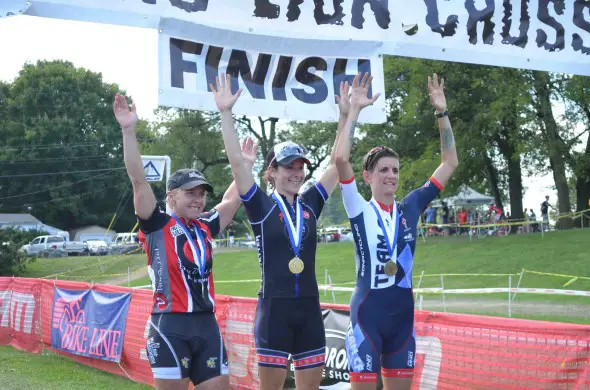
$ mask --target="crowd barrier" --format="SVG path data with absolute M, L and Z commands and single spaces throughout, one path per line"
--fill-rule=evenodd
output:
M 515 226 L 530 227 L 533 225 L 538 225 L 540 226 L 548 223 L 537 217 L 536 219 L 532 220 L 528 219 L 524 220 L 518 220 L 512 219 L 508 222 L 504 220 L 498 222 L 488 221 L 484 223 L 467 223 L 463 224 L 457 223 L 449 223 L 445 224 L 441 223 L 424 223 L 420 222 L 418 225 L 418 229 L 439 228 L 449 228 L 473 230 L 480 229 L 495 229 L 501 227 L 510 227 Z M 553 220 L 558 220 L 566 218 L 570 218 L 574 219 L 581 218 L 581 227 L 589 226 L 587 221 L 585 226 L 584 218 L 589 219 L 588 213 L 590 213 L 590 209 L 577 212 L 553 215 Z M 540 233 L 544 233 L 544 229 L 540 229 Z
M 581 389 L 590 388 L 590 326 L 456 314 L 417 311 L 415 316 L 417 343 L 414 389 L 429 389 L 500 388 L 507 389 L 540 388 L 562 388 Z M 153 382 L 145 348 L 152 297 L 151 291 L 106 285 L 92 285 L 87 283 L 67 281 L 17 278 L 0 278 L 0 343 L 34 353 L 40 353 L 43 348 L 51 348 L 51 330 L 55 288 L 82 290 L 89 289 L 100 292 L 131 292 L 120 364 L 75 355 L 65 354 L 77 362 L 119 375 L 126 376 L 135 381 L 151 385 Z M 252 334 L 256 299 L 222 296 L 218 296 L 216 314 L 227 346 L 232 389 L 258 389 L 258 382 L 254 343 Z M 348 379 L 346 355 L 343 341 L 347 325 L 348 307 L 341 305 L 323 305 L 327 339 L 325 383 L 343 390 Z

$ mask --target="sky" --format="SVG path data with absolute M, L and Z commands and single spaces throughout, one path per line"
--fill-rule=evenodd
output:
M 0 19 L 0 53 L 3 53 L 0 62 L 0 80 L 9 81 L 14 79 L 25 63 L 34 63 L 38 60 L 68 60 L 76 66 L 102 73 L 105 82 L 118 84 L 122 90 L 126 90 L 136 103 L 139 117 L 146 119 L 154 119 L 153 111 L 158 107 L 158 51 L 157 30 L 68 21 L 27 16 L 19 16 Z M 538 215 L 540 204 L 546 195 L 550 195 L 552 205 L 556 202 L 557 196 L 551 175 L 533 178 L 524 178 L 525 192 L 522 206 L 528 208 L 533 207 Z

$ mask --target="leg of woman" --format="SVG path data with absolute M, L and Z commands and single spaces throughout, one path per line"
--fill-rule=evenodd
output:
M 392 336 L 384 337 L 383 343 L 382 368 L 381 370 L 385 390 L 403 390 L 410 389 L 412 384 L 412 379 L 414 371 L 416 347 L 414 325 L 414 313 L 413 300 L 412 305 L 404 310 L 391 316 L 391 327 L 388 332 Z M 408 293 L 411 294 L 411 290 L 409 289 Z M 404 298 L 411 299 L 411 296 Z
M 196 390 L 229 390 L 230 381 L 229 380 L 229 375 L 222 375 L 224 376 L 219 376 L 208 380 L 193 387 Z M 183 390 L 187 389 L 186 384 Z
M 288 299 L 259 298 L 254 327 L 254 332 L 259 372 L 260 390 L 279 390 L 283 388 L 287 372 L 288 359 L 293 342 L 293 336 L 288 325 L 287 318 L 290 307 Z
M 146 350 L 154 378 L 155 388 L 159 390 L 187 390 L 189 381 L 189 369 L 180 362 L 184 359 L 188 359 L 192 355 L 190 349 L 188 341 L 183 336 L 183 330 L 186 325 L 182 321 L 178 321 L 178 317 L 173 314 L 156 314 L 151 316 L 151 324 L 147 341 L 146 342 Z
M 351 298 L 350 311 L 350 322 L 346 337 L 346 346 L 350 375 L 351 386 L 353 390 L 374 390 L 377 388 L 378 376 L 377 374 L 381 367 L 381 360 L 380 362 L 382 341 L 379 331 L 379 317 L 382 313 L 381 308 L 374 304 L 373 299 L 369 299 L 370 290 L 361 295 L 355 292 Z
M 188 378 L 177 380 L 164 379 L 160 379 L 154 378 L 155 386 L 156 390 L 185 390 L 188 388 L 189 380 Z
M 258 370 L 259 374 L 260 390 L 282 390 L 283 388 L 287 373 L 287 368 L 282 368 L 263 366 L 259 364 Z
M 190 367 L 190 379 L 195 386 L 194 390 L 229 390 L 229 367 L 227 353 L 218 323 L 213 313 L 202 313 L 198 318 L 194 325 L 198 330 L 190 341 L 191 350 L 194 352 L 191 361 L 186 362 Z
M 298 299 L 294 313 L 292 325 L 297 325 L 294 327 L 293 362 L 295 369 L 295 381 L 297 389 L 314 390 L 319 388 L 323 375 L 323 371 L 325 362 L 326 340 L 322 311 L 320 305 L 319 297 L 308 297 Z

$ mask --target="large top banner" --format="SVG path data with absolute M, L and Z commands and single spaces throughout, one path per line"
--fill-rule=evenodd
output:
M 292 120 L 309 120 L 338 121 L 339 113 L 335 97 L 339 92 L 340 83 L 348 81 L 351 85 L 357 73 L 370 73 L 374 79 L 368 95 L 384 94 L 383 61 L 379 57 L 355 59 L 312 56 L 273 55 L 258 51 L 245 51 L 177 38 L 161 32 L 159 46 L 159 102 L 160 106 L 179 107 L 189 109 L 218 111 L 209 85 L 215 85 L 217 76 L 223 72 L 232 75 L 232 93 L 241 87 L 243 91 L 233 110 L 236 114 L 285 118 Z M 382 123 L 386 121 L 385 99 L 381 98 L 360 113 L 359 123 Z
M 581 74 L 590 76 L 590 0 L 335 0 L 331 1 L 291 0 L 23 0 L 9 0 L 17 12 L 21 10 L 30 15 L 153 28 L 158 28 L 165 33 L 223 47 L 277 54 L 360 58 L 386 54 Z M 169 19 L 165 28 L 161 28 L 161 19 Z

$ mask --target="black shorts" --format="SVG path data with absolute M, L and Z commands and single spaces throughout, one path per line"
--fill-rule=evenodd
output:
M 325 363 L 325 332 L 322 313 L 320 306 L 319 297 L 305 297 L 303 298 L 259 298 L 257 307 L 254 332 L 257 351 L 257 358 L 259 366 L 286 368 L 288 364 L 290 354 L 296 371 L 298 370 L 321 366 Z
M 213 313 L 174 313 L 152 314 L 148 340 L 146 341 L 148 359 L 155 379 L 180 379 L 189 377 L 193 384 L 197 385 L 208 380 L 221 375 L 228 375 L 229 371 L 227 355 L 218 324 Z

